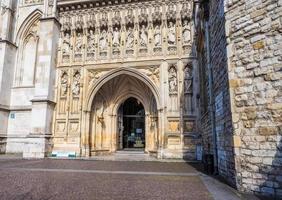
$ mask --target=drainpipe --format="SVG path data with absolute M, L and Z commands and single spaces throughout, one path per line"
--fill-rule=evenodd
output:
M 209 2 L 208 0 L 204 0 L 203 2 L 204 14 L 205 37 L 207 52 L 206 50 L 207 64 L 208 71 L 209 95 L 210 96 L 209 103 L 209 110 L 211 121 L 212 135 L 213 143 L 213 147 L 214 157 L 213 155 L 214 163 L 214 174 L 217 175 L 218 173 L 218 158 L 217 139 L 216 130 L 215 111 L 214 99 L 213 82 L 214 84 L 213 75 L 213 71 L 211 63 L 210 52 L 210 43 L 209 24 Z

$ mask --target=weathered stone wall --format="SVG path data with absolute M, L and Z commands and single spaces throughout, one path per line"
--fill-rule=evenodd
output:
M 215 116 L 215 130 L 217 138 L 218 164 L 218 170 L 220 175 L 226 178 L 228 182 L 232 185 L 236 185 L 235 180 L 234 151 L 233 153 L 232 134 L 233 130 L 232 126 L 230 104 L 230 100 L 228 79 L 227 56 L 226 46 L 225 25 L 224 9 L 223 0 L 217 1 L 212 1 L 209 8 L 210 12 L 209 21 L 210 45 L 210 53 L 211 63 L 213 78 L 213 84 L 212 88 L 213 92 L 213 100 Z
M 202 63 L 202 68 L 200 76 L 202 77 L 200 98 L 202 103 L 201 104 L 202 115 L 201 122 L 202 137 L 205 154 L 209 154 L 212 153 L 216 157 L 217 155 L 218 169 L 219 175 L 226 179 L 230 185 L 236 186 L 235 170 L 234 155 L 234 151 L 232 139 L 232 135 L 233 131 L 230 104 L 227 57 L 226 44 L 224 10 L 223 1 L 212 1 L 206 8 L 201 4 L 199 17 L 203 24 L 199 27 L 198 34 L 198 40 L 203 40 L 197 44 L 198 48 L 198 58 L 200 63 Z M 216 155 L 215 151 L 213 134 L 216 134 Z M 207 50 L 210 55 L 210 63 L 211 71 L 209 70 L 208 55 Z M 213 133 L 213 122 L 214 124 L 215 133 Z M 207 16 L 207 12 L 204 10 L 209 11 L 209 17 Z M 205 22 L 209 23 L 207 29 Z M 200 44 L 204 41 L 204 45 Z M 212 120 L 214 117 L 214 123 Z M 209 38 L 207 35 L 208 31 Z
M 225 22 L 228 47 L 227 47 L 230 90 L 232 106 L 232 112 L 234 132 L 234 139 L 236 156 L 238 184 L 240 190 L 243 191 L 276 196 L 282 196 L 282 154 L 281 150 L 282 120 L 282 67 L 281 63 L 282 59 L 282 0 L 240 0 L 234 1 L 234 0 L 225 1 Z

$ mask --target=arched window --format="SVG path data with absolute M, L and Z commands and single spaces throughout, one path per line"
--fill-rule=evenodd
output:
M 36 38 L 33 36 L 29 36 L 26 39 L 22 53 L 22 60 L 21 58 L 22 64 L 22 69 L 21 86 L 32 86 L 34 83 L 35 70 L 37 53 L 37 38 Z
M 28 29 L 25 33 L 22 40 L 20 41 L 19 48 L 17 66 L 17 68 L 15 80 L 15 84 L 16 86 L 25 87 L 29 87 L 34 85 L 35 74 L 37 58 L 37 49 L 39 38 L 37 34 L 38 34 L 38 23 L 36 23 Z

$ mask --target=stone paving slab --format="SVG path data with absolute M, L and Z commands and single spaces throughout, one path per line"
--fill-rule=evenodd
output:
M 19 160 L 15 162 L 9 162 L 7 165 L 0 161 L 0 167 L 9 167 L 11 168 L 15 166 L 20 168 L 21 167 L 43 168 L 56 169 L 69 169 L 92 170 L 97 170 L 120 171 L 133 171 L 154 172 L 167 172 L 182 173 L 180 172 L 187 173 L 195 173 L 198 171 L 188 163 L 184 163 L 150 162 L 140 162 L 142 161 L 137 162 L 109 161 L 103 161 L 81 160 L 62 160 L 44 159 L 42 160 Z
M 33 167 L 35 162 L 31 161 L 30 166 L 25 165 L 23 166 L 17 165 L 13 168 L 5 166 L 0 168 L 0 195 L 2 200 L 15 199 L 96 199 L 102 200 L 106 199 L 129 200 L 149 199 L 156 200 L 171 200 L 175 199 L 184 200 L 211 200 L 212 198 L 199 176 L 195 173 L 172 173 L 162 172 L 162 168 L 157 172 L 151 172 L 151 174 L 147 174 L 143 172 L 134 171 L 130 174 L 114 174 L 112 170 L 101 174 L 94 170 L 90 173 L 91 170 L 75 169 L 50 169 L 46 166 L 43 168 Z M 74 161 L 81 165 L 88 164 L 87 162 L 80 162 Z M 126 162 L 125 165 L 132 165 L 133 162 Z M 104 162 L 105 167 L 110 163 Z M 158 167 L 152 163 L 153 167 Z M 96 163 L 92 161 L 93 166 Z M 121 163 L 117 163 L 119 166 Z M 43 164 L 42 160 L 40 163 Z M 70 162 L 65 163 L 69 164 Z
M 0 200 L 17 199 L 76 199 L 119 200 L 160 200 L 222 200 L 235 200 L 246 199 L 233 189 L 218 181 L 196 170 L 197 166 L 186 163 L 139 162 L 131 162 L 80 160 L 54 160 L 50 159 L 34 160 L 28 160 L 20 159 L 10 160 L 0 160 Z

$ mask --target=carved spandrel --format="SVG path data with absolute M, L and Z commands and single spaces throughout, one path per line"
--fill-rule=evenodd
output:
M 88 77 L 89 83 L 88 85 L 90 89 L 92 87 L 90 86 L 94 86 L 93 85 L 101 76 L 107 72 L 108 71 L 93 70 L 89 70 L 88 73 Z
M 143 70 L 150 79 L 157 85 L 159 85 L 160 79 L 159 81 L 160 77 L 160 71 L 159 66 L 154 66 L 144 69 Z

